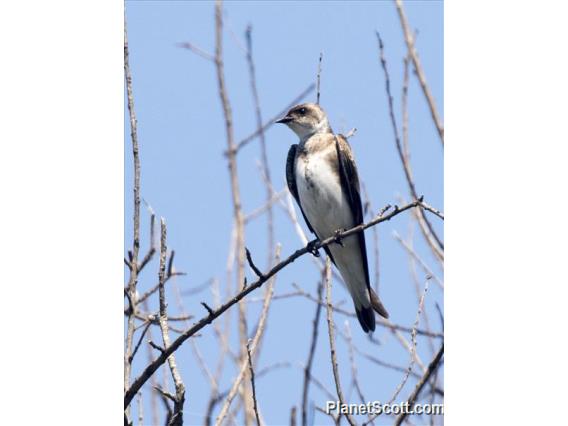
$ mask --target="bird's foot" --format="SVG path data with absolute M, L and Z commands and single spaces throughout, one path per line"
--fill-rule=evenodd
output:
M 316 240 L 311 241 L 307 244 L 306 248 L 309 253 L 316 257 L 320 257 L 320 254 L 317 248 L 316 249 L 316 244 L 320 241 L 316 239 Z
M 336 243 L 342 247 L 344 247 L 344 246 L 341 235 L 339 235 L 347 230 L 343 229 L 339 229 L 334 232 L 335 243 Z

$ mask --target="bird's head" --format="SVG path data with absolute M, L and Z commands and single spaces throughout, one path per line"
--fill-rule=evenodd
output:
M 301 140 L 304 140 L 316 133 L 330 133 L 331 129 L 325 112 L 319 105 L 312 103 L 306 103 L 292 107 L 284 117 L 275 122 L 285 124 L 298 135 Z

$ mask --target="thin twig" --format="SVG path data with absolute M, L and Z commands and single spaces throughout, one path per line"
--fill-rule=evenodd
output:
M 346 139 L 348 139 L 354 136 L 357 132 L 357 128 L 352 128 L 344 135 Z
M 331 289 L 332 285 L 331 280 L 331 262 L 328 256 L 326 262 L 326 273 L 325 277 L 326 289 L 326 301 L 327 315 L 328 331 L 330 346 L 330 352 L 332 368 L 337 394 L 339 401 L 342 406 L 345 406 L 346 402 L 343 393 L 340 382 L 335 343 L 335 337 L 333 317 L 331 306 L 332 306 L 331 295 Z M 356 425 L 355 421 L 349 413 L 346 413 L 346 417 L 350 425 L 352 426 Z
M 408 245 L 396 231 L 393 231 L 393 236 L 403 247 L 411 257 L 415 259 L 422 268 L 427 275 L 431 276 L 438 285 L 443 289 L 445 284 L 439 279 L 422 259 L 418 255 L 413 248 Z
M 250 347 L 251 356 L 253 355 L 257 347 L 260 338 L 264 330 L 272 295 L 273 295 L 273 280 L 271 280 L 268 286 L 268 291 L 266 295 L 256 332 L 252 340 Z M 246 358 L 240 365 L 240 371 L 235 379 L 224 404 L 216 420 L 215 425 L 220 426 L 228 412 L 232 401 L 245 375 L 247 364 Z M 276 258 L 279 258 L 280 249 L 280 245 L 278 245 L 276 251 Z M 252 285 L 243 291 L 244 293 L 252 287 Z M 246 405 L 245 406 L 245 415 L 246 413 Z
M 165 292 L 164 283 L 166 275 L 167 239 L 167 231 L 165 221 L 161 218 L 160 258 L 159 267 L 159 322 L 162 334 L 162 338 L 164 346 L 164 351 L 171 345 L 170 340 L 168 327 L 167 308 L 165 297 Z M 185 400 L 185 388 L 176 364 L 174 355 L 172 354 L 167 359 L 174 383 L 176 391 L 174 402 L 174 409 L 169 422 L 169 426 L 179 426 L 183 425 L 183 407 Z
M 421 283 L 416 269 L 416 263 L 415 259 L 410 255 L 408 259 L 410 272 L 414 286 L 418 303 L 419 303 L 421 295 Z M 414 233 L 413 224 L 410 220 L 409 225 L 408 241 L 407 243 L 409 247 L 413 250 L 413 237 Z M 424 321 L 424 325 L 427 331 L 431 331 L 430 321 L 428 313 L 425 309 L 423 312 Z M 432 356 L 435 351 L 434 339 L 430 337 L 427 340 Z M 431 279 L 431 275 L 426 275 L 429 276 Z
M 184 48 L 189 50 L 201 57 L 212 62 L 215 62 L 215 57 L 209 53 L 191 43 L 187 42 L 182 42 L 176 44 L 177 47 Z
M 410 192 L 414 199 L 418 199 L 418 194 L 414 182 L 410 165 L 404 153 L 399 135 L 398 129 L 394 112 L 393 99 L 390 87 L 390 79 L 384 52 L 384 46 L 382 40 L 377 30 L 376 35 L 378 40 L 380 56 L 380 61 L 385 77 L 385 85 L 388 101 L 390 119 L 393 129 L 398 154 L 401 161 Z M 442 261 L 444 257 L 443 252 L 444 246 L 434 230 L 431 224 L 426 217 L 421 209 L 418 213 L 418 221 L 425 238 L 428 242 L 436 256 Z
M 414 364 L 415 360 L 416 348 L 417 344 L 416 335 L 416 331 L 415 331 L 418 326 L 422 312 L 424 304 L 425 297 L 428 287 L 428 278 L 425 283 L 424 288 L 422 295 L 420 299 L 415 321 L 412 334 L 411 333 L 412 343 L 412 350 L 409 364 L 404 376 L 400 384 L 398 385 L 388 403 L 389 405 L 395 400 L 402 389 L 406 383 L 412 371 Z
M 329 400 L 335 400 L 336 396 L 315 376 L 310 371 L 310 375 L 309 378 L 310 382 L 314 384 L 318 389 L 324 393 Z M 305 371 L 305 367 L 302 363 L 298 363 L 298 367 L 303 371 Z
M 309 94 L 314 90 L 315 84 L 312 83 L 297 96 L 284 108 L 264 124 L 261 128 L 256 130 L 252 133 L 241 140 L 236 144 L 235 150 L 238 151 L 253 140 L 260 135 L 260 131 L 265 132 L 269 128 L 279 119 L 292 107 L 296 105 L 300 102 Z M 230 151 L 229 151 L 226 152 L 227 156 Z
M 129 113 L 134 169 L 133 193 L 134 197 L 133 230 L 133 246 L 129 260 L 130 266 L 130 274 L 127 287 L 131 308 L 128 317 L 126 344 L 124 356 L 124 391 L 126 392 L 130 384 L 131 366 L 132 358 L 135 315 L 137 311 L 136 289 L 138 278 L 138 259 L 140 244 L 140 165 L 139 150 L 137 134 L 137 121 L 134 106 L 134 100 L 132 86 L 132 77 L 129 64 L 129 55 L 127 31 L 126 19 L 125 18 L 124 29 L 124 69 L 127 92 L 128 108 Z M 129 418 L 129 409 L 125 405 L 125 419 Z
M 247 342 L 247 350 L 248 362 L 250 374 L 252 390 L 253 404 L 254 411 L 257 423 L 257 426 L 261 426 L 258 412 L 256 392 L 255 379 L 254 371 L 250 348 L 251 338 Z
M 181 292 L 181 295 L 186 296 L 198 294 L 206 289 L 211 287 L 211 285 L 215 282 L 214 278 L 210 278 L 203 283 L 193 288 L 187 289 Z
M 428 104 L 433 120 L 438 132 L 443 147 L 444 144 L 444 128 L 436 107 L 434 99 L 427 84 L 425 75 L 416 51 L 414 43 L 414 39 L 403 8 L 402 0 L 395 0 L 397 10 L 403 31 L 406 44 L 416 72 L 421 87 Z
M 377 318 L 377 324 L 393 331 L 401 331 L 411 333 L 414 328 L 392 323 L 382 318 Z M 297 291 L 286 296 L 290 297 L 295 296 L 302 296 L 315 303 L 318 304 L 317 298 L 301 289 L 296 283 L 292 283 L 292 285 Z M 440 338 L 445 336 L 441 333 L 431 332 L 421 329 L 416 329 L 417 334 L 429 337 Z M 354 313 L 341 308 L 336 304 L 331 308 L 335 312 L 350 317 L 357 317 Z M 320 302 L 321 305 L 324 306 L 324 302 Z
M 155 392 L 150 392 L 152 420 L 152 424 L 158 424 L 158 405 L 157 396 Z M 152 363 L 154 360 L 153 353 L 150 345 L 146 346 L 147 360 L 148 363 Z M 158 385 L 157 382 L 156 375 L 152 375 L 150 384 L 152 388 Z M 147 332 L 149 341 L 152 341 L 153 337 L 152 336 L 152 328 L 150 327 Z M 143 302 L 143 306 L 147 311 L 149 308 L 147 302 Z
M 288 190 L 286 188 L 273 194 L 269 200 L 263 205 L 246 214 L 244 219 L 246 224 L 250 222 L 265 212 L 269 211 L 275 203 L 282 199 L 286 194 Z
M 366 399 L 364 396 L 360 385 L 358 379 L 357 367 L 355 362 L 354 351 L 354 347 L 352 339 L 351 332 L 348 320 L 345 320 L 345 334 L 346 340 L 348 344 L 348 350 L 351 368 L 352 383 L 360 399 L 361 403 L 366 403 Z
M 323 55 L 323 52 L 320 52 L 320 54 L 318 64 L 318 68 L 316 82 L 316 88 L 317 86 L 316 95 L 316 104 L 319 105 L 320 103 L 320 92 L 321 72 L 321 67 Z
M 376 364 L 385 368 L 404 373 L 407 371 L 407 366 L 402 366 L 383 361 L 379 359 L 375 356 L 363 351 L 356 346 L 355 345 L 354 349 L 358 354 L 370 361 Z M 444 396 L 444 391 L 439 388 L 434 388 L 434 392 L 440 396 Z M 416 379 L 420 379 L 420 375 L 414 372 L 411 372 L 410 375 Z
M 252 259 L 250 251 L 249 252 L 248 248 L 245 248 L 247 261 L 248 261 L 249 265 L 256 275 L 260 278 L 262 278 L 262 272 L 257 268 Z
M 138 350 L 141 344 L 143 339 L 151 324 L 152 323 L 148 321 L 145 326 L 144 330 L 143 330 L 135 347 L 131 355 L 130 356 L 129 362 L 132 363 L 132 361 Z
M 140 426 L 144 425 L 143 409 L 142 394 L 140 391 L 138 394 L 138 399 L 137 403 L 138 407 L 138 423 Z
M 159 290 L 159 283 L 156 283 L 153 287 L 141 295 L 137 300 L 138 303 L 141 303 L 145 301 L 153 294 Z M 172 272 L 172 274 L 165 277 L 164 284 L 168 282 L 172 277 L 177 276 L 183 276 L 188 274 L 184 272 L 180 272 L 176 271 L 177 272 Z
M 317 341 L 322 304 L 322 297 L 324 277 L 322 273 L 322 280 L 318 283 L 317 292 L 318 295 L 317 300 L 318 302 L 316 306 L 315 316 L 313 321 L 312 334 L 308 359 L 304 371 L 304 376 L 302 396 L 302 425 L 307 426 L 307 403 L 309 380 L 311 374 L 311 370 L 314 358 Z
M 426 210 L 430 211 L 441 219 L 444 220 L 444 214 L 437 209 L 427 204 L 428 203 L 423 203 L 422 207 Z
M 271 200 L 273 196 L 271 188 L 271 178 L 265 139 L 265 134 L 262 128 L 262 116 L 260 104 L 260 100 L 257 87 L 255 66 L 252 53 L 252 27 L 249 23 L 245 32 L 246 44 L 246 55 L 250 78 L 250 83 L 255 109 L 255 113 L 260 142 L 262 167 L 267 182 L 266 187 L 266 204 L 268 205 L 267 214 L 267 242 L 268 252 L 267 266 L 272 265 L 272 250 L 274 246 L 274 218 Z
M 245 277 L 244 266 L 245 260 L 244 231 L 244 216 L 242 210 L 235 148 L 232 109 L 228 98 L 225 77 L 223 54 L 223 28 L 222 1 L 218 0 L 215 4 L 215 65 L 217 77 L 219 97 L 222 105 L 227 143 L 227 155 L 230 178 L 231 193 L 236 233 L 236 251 L 237 269 L 235 287 L 238 291 L 244 282 Z M 239 317 L 238 326 L 240 346 L 240 363 L 246 362 L 246 343 L 247 339 L 246 310 L 246 302 L 238 304 L 238 313 Z M 252 408 L 250 404 L 250 390 L 245 384 L 240 392 L 245 408 L 245 423 L 248 425 L 252 416 Z
M 424 386 L 428 381 L 430 377 L 438 368 L 444 352 L 444 344 L 442 344 L 439 350 L 430 363 L 426 371 L 419 382 L 417 384 L 414 390 L 408 399 L 405 405 L 412 409 L 418 397 Z M 408 414 L 409 413 L 403 412 L 397 418 L 395 422 L 395 426 L 399 426 L 405 419 Z
M 320 407 L 316 405 L 315 408 L 315 410 L 319 411 L 324 414 L 331 417 L 333 420 L 335 425 L 338 426 L 340 425 L 340 415 L 335 416 L 333 413 L 329 412 L 321 407 Z

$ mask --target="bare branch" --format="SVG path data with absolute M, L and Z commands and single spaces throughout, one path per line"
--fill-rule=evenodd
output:
M 426 203 L 423 203 L 422 207 L 426 210 L 430 211 L 441 219 L 444 220 L 444 214 L 437 209 L 431 206 Z
M 263 205 L 255 209 L 249 213 L 244 216 L 245 224 L 253 220 L 265 212 L 271 210 L 272 206 L 277 202 L 283 198 L 286 194 L 288 190 L 286 188 L 273 194 L 269 200 Z M 126 263 L 126 258 L 125 261 Z
M 165 297 L 165 293 L 164 282 L 166 277 L 167 237 L 167 231 L 165 221 L 161 218 L 160 258 L 159 267 L 159 321 L 164 347 L 164 351 L 171 345 L 170 341 L 168 325 L 167 308 Z M 181 426 L 183 423 L 183 407 L 185 400 L 185 388 L 176 364 L 174 355 L 172 353 L 167 359 L 174 383 L 176 391 L 174 402 L 174 409 L 169 421 L 169 426 Z M 173 259 L 172 255 L 169 259 Z
M 249 248 L 245 248 L 246 252 L 246 257 L 250 267 L 259 278 L 262 278 L 262 273 L 256 266 L 253 261 L 249 250 L 247 249 Z
M 348 344 L 348 349 L 351 368 L 352 383 L 358 394 L 361 403 L 366 403 L 366 400 L 364 396 L 358 380 L 357 366 L 356 366 L 354 354 L 354 347 L 352 339 L 351 332 L 348 320 L 345 320 L 345 334 L 346 340 Z
M 135 356 L 147 331 L 151 324 L 151 322 L 147 322 L 144 329 L 141 334 L 137 343 L 129 359 L 129 363 L 131 363 Z
M 292 107 L 296 105 L 300 102 L 309 94 L 315 89 L 315 85 L 312 83 L 297 96 L 283 109 L 274 116 L 261 127 L 261 129 L 258 129 L 240 141 L 236 145 L 235 150 L 238 151 L 253 140 L 260 135 L 260 131 L 265 132 L 269 128 L 279 119 Z M 226 155 L 228 155 L 230 151 L 226 151 Z
M 409 162 L 407 157 L 403 151 L 394 112 L 393 99 L 390 88 L 390 79 L 384 52 L 384 46 L 380 34 L 376 32 L 379 46 L 380 56 L 380 61 L 385 77 L 385 85 L 388 101 L 390 119 L 393 129 L 398 154 L 401 161 L 410 192 L 414 199 L 419 199 L 418 194 L 416 190 Z M 443 260 L 443 252 L 444 246 L 434 230 L 431 224 L 426 217 L 421 209 L 417 214 L 419 224 L 426 240 L 427 240 L 433 251 L 440 260 Z
M 396 7 L 398 12 L 402 27 L 406 44 L 416 72 L 421 87 L 428 104 L 435 125 L 439 134 L 442 145 L 444 145 L 444 128 L 438 113 L 437 110 L 434 99 L 427 84 L 425 75 L 423 70 L 414 45 L 414 38 L 410 29 L 403 7 L 402 0 L 395 0 Z
M 348 139 L 352 137 L 356 134 L 357 130 L 357 128 L 352 128 L 344 135 L 346 139 Z
M 422 268 L 427 275 L 431 276 L 438 285 L 443 289 L 444 285 L 442 281 L 438 278 L 428 266 L 406 242 L 402 238 L 396 231 L 393 231 L 393 237 L 399 242 L 412 258 L 414 258 Z
M 252 54 L 252 26 L 248 25 L 245 34 L 247 44 L 246 55 L 249 70 L 251 90 L 255 107 L 255 113 L 260 142 L 261 150 L 262 170 L 267 182 L 266 187 L 266 204 L 268 205 L 267 212 L 267 255 L 268 253 L 267 266 L 271 265 L 272 261 L 272 250 L 274 246 L 274 218 L 271 200 L 273 196 L 272 192 L 271 177 L 266 146 L 265 135 L 262 126 L 262 117 L 260 105 L 260 101 L 256 81 L 256 74 L 254 62 Z
M 264 329 L 269 308 L 273 292 L 273 280 L 271 280 L 269 284 L 259 321 L 257 329 L 250 346 L 250 350 L 251 354 L 254 354 Z M 223 420 L 226 416 L 229 410 L 232 401 L 245 375 L 247 364 L 246 358 L 241 364 L 239 373 L 233 383 L 226 400 L 216 420 L 215 425 L 220 426 Z M 276 258 L 279 258 L 280 251 L 280 247 L 278 244 L 276 251 Z M 253 285 L 244 290 L 245 291 L 249 290 Z M 246 404 L 245 406 L 245 414 L 246 412 Z
M 176 46 L 182 48 L 187 49 L 191 51 L 201 57 L 209 61 L 214 62 L 215 62 L 215 57 L 209 53 L 191 43 L 187 42 L 180 42 L 182 43 L 177 43 Z
M 324 409 L 323 408 L 316 405 L 315 408 L 318 411 L 332 418 L 336 426 L 340 426 L 340 417 L 338 414 L 337 416 L 333 415 L 333 413 L 328 412 Z
M 134 173 L 133 191 L 134 195 L 133 232 L 133 247 L 130 255 L 129 252 L 130 274 L 127 289 L 129 301 L 131 305 L 130 313 L 128 317 L 126 344 L 124 356 L 124 388 L 125 392 L 129 388 L 131 371 L 131 364 L 132 358 L 135 315 L 137 311 L 136 288 L 138 277 L 138 259 L 140 244 L 140 165 L 139 150 L 137 134 L 137 123 L 134 106 L 134 100 L 132 86 L 132 77 L 129 64 L 129 54 L 126 19 L 124 25 L 124 69 L 126 85 L 132 145 Z M 128 419 L 129 414 L 128 407 L 125 407 L 125 419 Z
M 250 373 L 252 390 L 253 406 L 257 423 L 258 426 L 261 426 L 258 411 L 256 393 L 255 378 L 252 359 L 251 354 L 250 348 L 251 338 L 247 342 L 247 348 L 248 364 Z
M 259 288 L 267 281 L 288 265 L 309 252 L 306 246 L 297 250 L 284 260 L 278 263 L 274 266 L 260 278 L 219 307 L 201 319 L 177 338 L 163 353 L 145 368 L 141 374 L 132 384 L 126 393 L 124 403 L 126 408 L 129 405 L 134 395 L 156 370 L 164 363 L 168 356 L 177 350 L 186 340 L 194 335 L 203 328 L 211 323 L 230 308 L 255 290 Z M 389 220 L 407 210 L 421 206 L 421 200 L 416 200 L 401 207 L 397 207 L 388 213 L 376 216 L 373 220 L 332 236 L 322 241 L 314 240 L 312 242 L 314 248 L 319 249 L 335 242 L 337 238 L 345 238 L 360 232 L 363 230 Z
M 150 346 L 155 349 L 162 353 L 164 353 L 165 349 L 155 343 L 151 340 L 148 341 L 149 346 Z
M 237 291 L 245 279 L 244 265 L 245 261 L 244 230 L 244 217 L 242 209 L 236 157 L 237 152 L 234 141 L 233 117 L 231 105 L 228 98 L 225 77 L 223 53 L 223 24 L 222 1 L 218 0 L 215 4 L 215 65 L 217 78 L 219 97 L 222 105 L 227 143 L 227 155 L 230 178 L 231 193 L 236 235 L 236 258 L 237 262 L 236 285 Z M 240 363 L 246 362 L 247 325 L 246 320 L 246 302 L 238 304 L 239 323 L 238 328 L 240 344 Z M 249 391 L 248 386 L 243 386 L 240 393 L 245 407 L 245 423 L 249 425 L 252 412 L 252 408 L 250 404 Z
M 141 295 L 137 300 L 138 303 L 141 303 L 145 301 L 153 294 L 159 290 L 159 283 L 156 283 L 153 287 Z M 179 272 L 175 271 L 177 272 L 172 272 L 172 274 L 165 277 L 164 284 L 168 282 L 172 277 L 179 276 L 188 275 L 184 272 Z
M 413 328 L 393 323 L 388 320 L 381 318 L 377 318 L 377 324 L 393 331 L 401 331 L 409 333 L 412 333 Z M 325 305 L 324 302 L 320 302 L 312 295 L 301 289 L 296 283 L 292 283 L 292 286 L 297 290 L 295 293 L 280 296 L 281 299 L 284 296 L 290 297 L 295 296 L 301 296 L 306 298 L 317 304 Z M 441 333 L 429 332 L 429 331 L 421 329 L 416 329 L 417 334 L 429 337 L 440 338 L 445 336 Z M 333 311 L 342 315 L 355 318 L 356 314 L 341 308 L 336 305 L 332 306 Z M 273 298 L 276 299 L 280 297 L 276 296 Z
M 318 68 L 316 82 L 316 88 L 317 86 L 316 95 L 316 104 L 320 105 L 320 91 L 321 71 L 321 67 L 323 55 L 323 52 L 320 52 L 320 54 L 318 64 Z
M 330 352 L 332 368 L 336 389 L 337 395 L 341 405 L 344 406 L 346 403 L 341 387 L 336 354 L 335 339 L 333 316 L 331 306 L 332 306 L 331 295 L 331 289 L 332 285 L 331 280 L 331 263 L 329 257 L 326 258 L 326 273 L 325 277 L 326 289 L 326 296 L 327 318 L 330 347 Z M 356 424 L 350 413 L 346 413 L 346 417 L 350 425 L 353 426 Z
M 302 398 L 302 425 L 307 426 L 307 402 L 309 381 L 311 374 L 311 370 L 315 353 L 317 341 L 319 325 L 319 321 L 322 305 L 322 297 L 324 277 L 322 273 L 322 280 L 318 283 L 317 292 L 318 296 L 314 320 L 313 319 L 312 335 L 307 363 L 304 369 L 304 376 Z
M 414 366 L 416 350 L 417 343 L 416 338 L 416 329 L 419 323 L 421 314 L 423 309 L 425 297 L 428 287 L 428 278 L 425 283 L 423 293 L 420 299 L 412 334 L 411 333 L 412 343 L 412 348 L 410 360 L 409 365 L 405 374 L 401 382 L 397 387 L 393 395 L 387 404 L 391 404 L 396 398 L 406 383 L 412 371 L 413 366 Z
M 156 392 L 151 392 L 150 391 L 152 420 L 152 424 L 158 424 L 158 404 Z M 147 355 L 147 362 L 151 364 L 154 360 L 153 353 L 149 344 L 146 351 Z M 155 375 L 152 375 L 150 383 L 151 387 L 157 386 L 157 380 Z M 149 341 L 152 341 L 153 337 L 152 336 L 152 328 L 150 327 L 147 332 Z M 142 304 L 147 311 L 149 309 L 147 301 Z
M 439 350 L 430 363 L 426 371 L 410 396 L 407 401 L 406 406 L 413 407 L 418 397 L 424 386 L 428 381 L 430 377 L 438 368 L 444 352 L 444 344 L 442 344 Z M 407 415 L 406 412 L 401 414 L 397 418 L 395 422 L 395 426 L 399 426 L 405 419 Z
M 140 391 L 138 394 L 137 404 L 138 406 L 138 423 L 139 425 L 143 425 L 144 424 L 143 409 L 142 394 Z
M 397 371 L 404 373 L 408 371 L 407 366 L 403 367 L 403 366 L 398 365 L 383 361 L 375 356 L 363 351 L 355 346 L 354 350 L 363 357 L 372 362 L 380 366 Z M 444 396 L 444 391 L 438 388 L 434 388 L 434 392 L 440 396 Z M 420 380 L 421 376 L 414 372 L 413 371 L 409 375 Z
M 211 287 L 215 280 L 214 278 L 210 278 L 201 284 L 193 288 L 188 289 L 181 292 L 181 295 L 185 296 L 198 294 L 206 289 Z

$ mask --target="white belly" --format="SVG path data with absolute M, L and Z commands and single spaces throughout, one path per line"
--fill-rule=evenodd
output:
M 351 209 L 345 194 L 342 190 L 339 176 L 335 174 L 334 170 L 324 158 L 325 150 L 321 152 L 310 155 L 308 161 L 301 157 L 297 160 L 295 173 L 298 193 L 303 211 L 319 239 L 323 240 L 333 235 L 337 230 L 350 229 L 355 225 Z M 339 270 L 357 307 L 361 306 L 368 307 L 370 303 L 368 294 L 361 250 L 357 236 L 350 236 L 343 240 L 343 247 L 337 244 L 332 244 L 328 246 Z
M 302 158 L 298 159 L 296 167 L 296 182 L 299 196 L 304 213 L 320 239 L 330 237 L 337 229 L 350 229 L 353 225 L 353 219 L 348 202 L 342 190 L 339 178 L 327 161 L 324 160 L 325 150 L 320 153 L 312 154 L 307 162 Z

